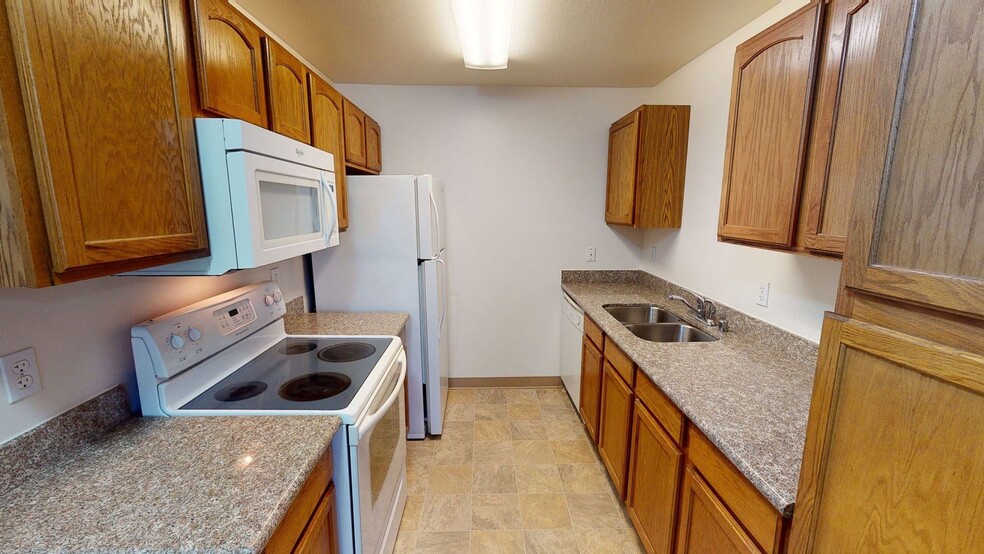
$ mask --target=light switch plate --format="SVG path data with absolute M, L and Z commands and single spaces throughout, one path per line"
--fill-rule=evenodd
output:
M 42 386 L 34 348 L 28 348 L 0 357 L 0 373 L 6 389 L 8 403 L 13 403 L 41 391 Z
M 768 282 L 760 282 L 759 289 L 756 301 L 756 304 L 760 306 L 766 307 L 768 306 L 770 283 Z

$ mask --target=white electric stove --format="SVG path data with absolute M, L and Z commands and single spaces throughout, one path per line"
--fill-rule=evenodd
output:
M 286 314 L 283 296 L 276 282 L 265 282 L 237 289 L 133 326 L 131 334 L 142 413 L 146 416 L 228 416 L 335 415 L 344 423 L 332 442 L 341 553 L 392 552 L 406 499 L 406 428 L 403 391 L 407 365 L 401 338 L 393 336 L 315 336 L 286 334 L 282 317 Z

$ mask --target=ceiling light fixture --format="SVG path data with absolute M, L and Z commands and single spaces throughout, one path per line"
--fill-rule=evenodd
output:
M 494 70 L 507 69 L 513 7 L 513 0 L 451 0 L 455 20 L 463 56 L 465 67 L 471 69 Z

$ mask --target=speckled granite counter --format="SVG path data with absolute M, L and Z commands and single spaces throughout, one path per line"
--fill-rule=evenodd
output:
M 651 303 L 662 306 L 687 320 L 691 320 L 682 304 L 668 300 L 666 295 L 679 293 L 679 287 L 643 272 L 618 271 L 614 272 L 563 272 L 563 288 L 601 328 L 735 465 L 782 514 L 791 515 L 796 495 L 817 354 L 816 344 L 719 304 L 719 313 L 729 320 L 730 331 L 723 334 L 702 325 L 694 325 L 719 337 L 719 341 L 703 343 L 654 343 L 637 338 L 603 308 L 605 304 Z
M 76 449 L 54 460 L 27 480 L 0 491 L 0 552 L 177 552 L 243 553 L 260 552 L 342 422 L 337 417 L 274 417 L 132 418 L 105 434 L 87 437 Z M 10 442 L 0 452 L 0 470 L 12 471 L 10 446 L 28 450 L 41 442 L 87 433 L 78 428 L 86 424 L 70 412 L 54 420 L 58 429 L 55 433 L 40 428 Z M 103 395 L 123 395 L 121 387 Z
M 409 319 L 409 314 L 402 312 L 321 312 L 315 313 L 288 314 L 284 319 L 287 333 L 299 335 L 400 335 Z

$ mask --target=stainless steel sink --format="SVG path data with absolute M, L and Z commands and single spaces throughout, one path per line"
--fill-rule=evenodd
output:
M 636 336 L 647 341 L 664 343 L 669 342 L 709 342 L 718 340 L 717 338 L 694 327 L 681 323 L 645 323 L 641 324 L 627 324 L 626 328 Z
M 607 311 L 618 321 L 624 324 L 665 323 L 673 323 L 678 322 L 682 319 L 672 313 L 654 305 L 631 305 L 607 304 L 602 307 Z

